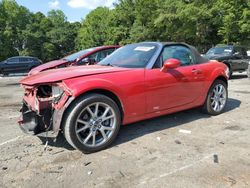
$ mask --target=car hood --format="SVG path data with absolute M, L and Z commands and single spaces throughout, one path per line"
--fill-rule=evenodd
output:
M 67 63 L 67 60 L 61 59 L 57 60 L 56 60 L 48 62 L 44 64 L 38 66 L 32 69 L 29 73 L 29 75 L 33 75 L 43 71 L 46 70 L 54 68 L 65 63 Z
M 26 77 L 20 81 L 20 84 L 32 86 L 47 83 L 52 83 L 68 79 L 77 77 L 93 75 L 100 74 L 125 71 L 132 69 L 126 68 L 117 67 L 103 66 L 97 65 L 93 65 L 91 66 L 84 66 L 78 67 L 80 66 L 69 67 L 58 69 L 53 69 L 41 72 L 37 74 L 31 75 Z

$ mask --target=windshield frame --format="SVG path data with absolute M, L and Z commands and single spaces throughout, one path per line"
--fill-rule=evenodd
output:
M 62 58 L 64 60 L 68 61 L 69 62 L 73 62 L 77 60 L 79 58 L 81 58 L 91 53 L 97 51 L 95 50 L 99 48 L 97 47 L 92 47 L 94 48 L 90 48 L 82 50 L 79 51 L 71 54 Z M 76 55 L 81 52 L 82 52 L 82 54 L 81 55 L 77 57 L 72 60 L 73 59 L 68 59 L 68 57 Z
M 131 69 L 152 69 L 153 66 L 161 52 L 162 48 L 163 45 L 159 42 L 143 42 L 139 43 L 129 44 L 118 49 L 114 52 L 113 51 L 113 55 L 114 53 L 118 53 L 119 51 L 120 50 L 125 47 L 129 45 L 136 45 L 140 46 L 147 45 L 152 45 L 156 47 L 154 54 L 152 55 L 144 67 L 131 67 Z M 97 65 L 104 66 L 115 66 L 117 65 L 109 64 L 102 64 L 102 61 L 97 64 Z M 118 67 L 125 68 L 127 67 L 120 66 Z M 104 61 L 106 59 L 105 57 Z

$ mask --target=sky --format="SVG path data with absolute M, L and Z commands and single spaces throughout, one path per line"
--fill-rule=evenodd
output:
M 39 11 L 47 15 L 47 12 L 53 9 L 55 9 L 62 10 L 65 14 L 70 22 L 80 21 L 92 10 L 99 6 L 106 6 L 112 9 L 114 1 L 115 2 L 117 2 L 117 0 L 16 0 L 16 2 L 20 5 L 24 6 L 33 12 L 37 12 Z

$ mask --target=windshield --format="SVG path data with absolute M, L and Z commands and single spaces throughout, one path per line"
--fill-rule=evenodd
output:
M 232 52 L 233 48 L 231 47 L 214 47 L 216 48 L 212 48 L 205 54 L 208 56 L 214 56 L 218 55 L 216 56 L 230 55 Z
M 97 64 L 101 65 L 105 65 L 122 67 L 127 68 L 144 68 L 150 60 L 156 51 L 157 50 L 157 46 L 153 44 L 147 44 L 141 43 L 139 44 L 133 44 L 127 45 L 117 50 L 109 56 L 104 59 L 99 63 Z
M 63 58 L 64 59 L 70 62 L 73 61 L 74 61 L 78 58 L 90 52 L 95 50 L 97 48 L 89 48 L 91 49 L 86 49 L 75 53 L 70 55 Z

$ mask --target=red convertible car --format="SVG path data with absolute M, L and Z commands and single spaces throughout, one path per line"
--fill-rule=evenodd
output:
M 121 46 L 115 45 L 111 45 L 109 46 L 101 46 L 87 49 L 83 50 L 80 51 L 70 55 L 58 60 L 51 61 L 36 67 L 32 69 L 29 73 L 29 75 L 33 75 L 39 73 L 39 72 L 55 68 L 63 68 L 69 66 L 74 66 L 96 64 L 119 48 Z
M 206 112 L 211 115 L 217 115 L 221 113 L 225 107 L 228 95 L 227 86 L 229 71 L 225 64 L 215 61 L 210 61 L 202 57 L 195 48 L 184 43 L 172 43 L 145 42 L 127 45 L 117 50 L 102 61 L 96 65 L 77 67 L 70 67 L 45 71 L 25 78 L 20 82 L 24 89 L 22 113 L 19 123 L 22 130 L 36 134 L 50 130 L 56 133 L 62 131 L 67 141 L 75 148 L 87 153 L 97 151 L 105 148 L 113 142 L 119 131 L 120 125 L 122 125 L 196 107 L 201 107 Z

